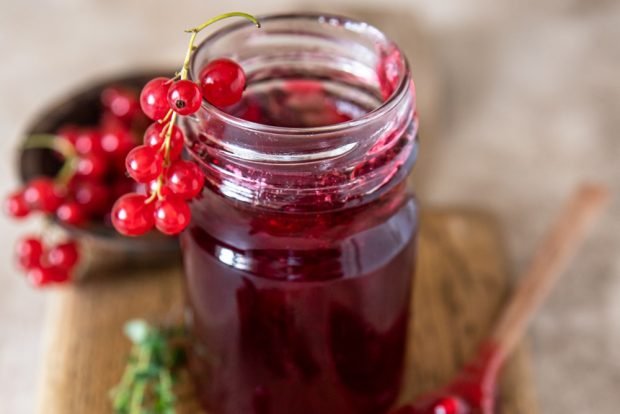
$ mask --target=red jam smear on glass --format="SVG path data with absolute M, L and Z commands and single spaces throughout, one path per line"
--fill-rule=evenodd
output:
M 385 412 L 396 398 L 401 384 L 408 322 L 417 215 L 415 201 L 400 184 L 381 196 L 348 200 L 340 194 L 339 184 L 354 179 L 355 175 L 392 161 L 388 155 L 359 166 L 347 176 L 323 171 L 310 178 L 316 182 L 333 181 L 334 185 L 318 192 L 301 204 L 275 210 L 233 200 L 218 194 L 217 188 L 206 189 L 192 205 L 193 222 L 182 236 L 190 323 L 193 340 L 190 364 L 198 385 L 198 393 L 204 404 L 213 414 L 376 414 Z M 244 119 L 275 126 L 304 127 L 328 125 L 359 117 L 369 110 L 335 100 L 309 81 L 298 81 L 269 94 L 247 94 L 230 112 Z M 412 137 L 388 137 L 403 140 L 403 144 L 411 142 Z

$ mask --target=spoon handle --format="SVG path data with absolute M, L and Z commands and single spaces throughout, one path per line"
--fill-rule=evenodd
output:
M 590 227 L 594 224 L 606 205 L 610 197 L 609 192 L 605 187 L 594 184 L 583 184 L 575 193 L 566 206 L 564 210 L 537 250 L 535 255 L 521 278 L 517 289 L 499 319 L 490 339 L 495 349 L 495 364 L 500 365 L 513 350 L 521 338 L 532 317 L 546 298 L 573 256 Z

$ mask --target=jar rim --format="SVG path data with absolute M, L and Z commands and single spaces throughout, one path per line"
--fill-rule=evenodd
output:
M 390 95 L 378 106 L 360 117 L 344 122 L 329 125 L 313 127 L 289 127 L 268 125 L 246 120 L 227 113 L 203 99 L 202 108 L 208 111 L 215 117 L 228 124 L 254 132 L 275 135 L 286 135 L 290 137 L 298 136 L 307 138 L 308 134 L 319 135 L 342 131 L 363 126 L 377 120 L 393 109 L 409 92 L 409 86 L 412 82 L 409 63 L 407 58 L 400 47 L 378 28 L 364 21 L 334 14 L 310 12 L 306 13 L 292 13 L 263 15 L 257 17 L 261 24 L 265 22 L 291 19 L 314 20 L 321 22 L 335 21 L 349 29 L 359 26 L 371 31 L 373 35 L 394 46 L 399 53 L 403 69 L 403 75 Z M 241 21 L 226 26 L 213 32 L 198 44 L 197 50 L 230 33 L 247 27 L 248 22 Z M 192 80 L 197 78 L 195 63 L 197 53 L 193 53 L 190 63 L 189 73 Z

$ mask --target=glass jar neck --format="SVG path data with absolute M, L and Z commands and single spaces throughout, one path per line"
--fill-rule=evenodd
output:
M 248 85 L 242 102 L 223 111 L 205 102 L 199 113 L 183 122 L 191 154 L 205 171 L 209 187 L 226 197 L 266 208 L 290 211 L 323 211 L 356 206 L 376 199 L 403 181 L 413 166 L 417 151 L 417 121 L 414 89 L 407 63 L 398 47 L 372 26 L 345 18 L 321 15 L 286 15 L 261 18 L 262 30 L 243 24 L 233 25 L 215 33 L 204 41 L 194 55 L 190 72 L 194 80 L 205 63 L 214 58 L 229 57 L 240 63 L 246 72 Z

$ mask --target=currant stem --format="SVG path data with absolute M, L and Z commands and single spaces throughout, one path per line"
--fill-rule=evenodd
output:
M 22 148 L 25 150 L 28 149 L 49 149 L 58 152 L 65 158 L 71 158 L 76 156 L 77 154 L 73 146 L 66 139 L 50 134 L 37 134 L 28 137 Z
M 69 183 L 69 182 L 75 173 L 77 164 L 77 157 L 73 157 L 69 158 L 65 158 L 65 162 L 57 174 L 55 180 L 62 186 L 64 186 Z
M 25 150 L 30 149 L 48 149 L 59 153 L 63 157 L 64 162 L 60 170 L 56 175 L 55 180 L 61 185 L 66 185 L 74 175 L 77 162 L 77 153 L 72 144 L 65 139 L 51 134 L 37 134 L 28 137 L 22 148 Z
M 186 30 L 186 33 L 191 33 L 190 41 L 181 72 L 180 73 L 181 79 L 185 80 L 188 76 L 190 59 L 194 49 L 194 44 L 197 34 L 209 26 L 217 22 L 228 18 L 239 17 L 247 19 L 253 23 L 259 28 L 261 27 L 260 23 L 257 18 L 249 14 L 241 12 L 229 12 L 217 16 L 196 27 Z
M 157 180 L 156 187 L 151 193 L 148 198 L 144 201 L 145 204 L 149 204 L 157 199 L 161 199 L 162 197 L 161 192 L 161 188 L 163 184 L 163 180 L 162 175 L 160 175 Z
M 166 134 L 165 139 L 163 143 L 164 153 L 164 165 L 169 167 L 170 161 L 170 154 L 171 138 L 173 130 L 177 120 L 178 115 L 175 111 L 172 115 L 170 120 L 166 128 Z
M 189 64 L 191 59 L 191 56 L 194 50 L 194 45 L 198 32 L 196 31 L 192 31 L 190 39 L 189 44 L 184 61 L 183 66 L 181 70 L 180 75 L 181 80 L 186 80 L 188 77 L 189 68 Z
M 165 116 L 165 117 L 160 120 L 157 121 L 158 123 L 163 124 L 167 122 L 170 118 L 174 111 L 171 109 L 170 109 Z
M 217 16 L 196 27 L 186 30 L 186 32 L 199 32 L 201 31 L 210 25 L 216 22 L 227 18 L 234 17 L 242 17 L 247 19 L 252 22 L 259 28 L 261 27 L 260 23 L 257 18 L 247 13 L 241 12 L 228 12 L 230 13 L 225 13 Z

